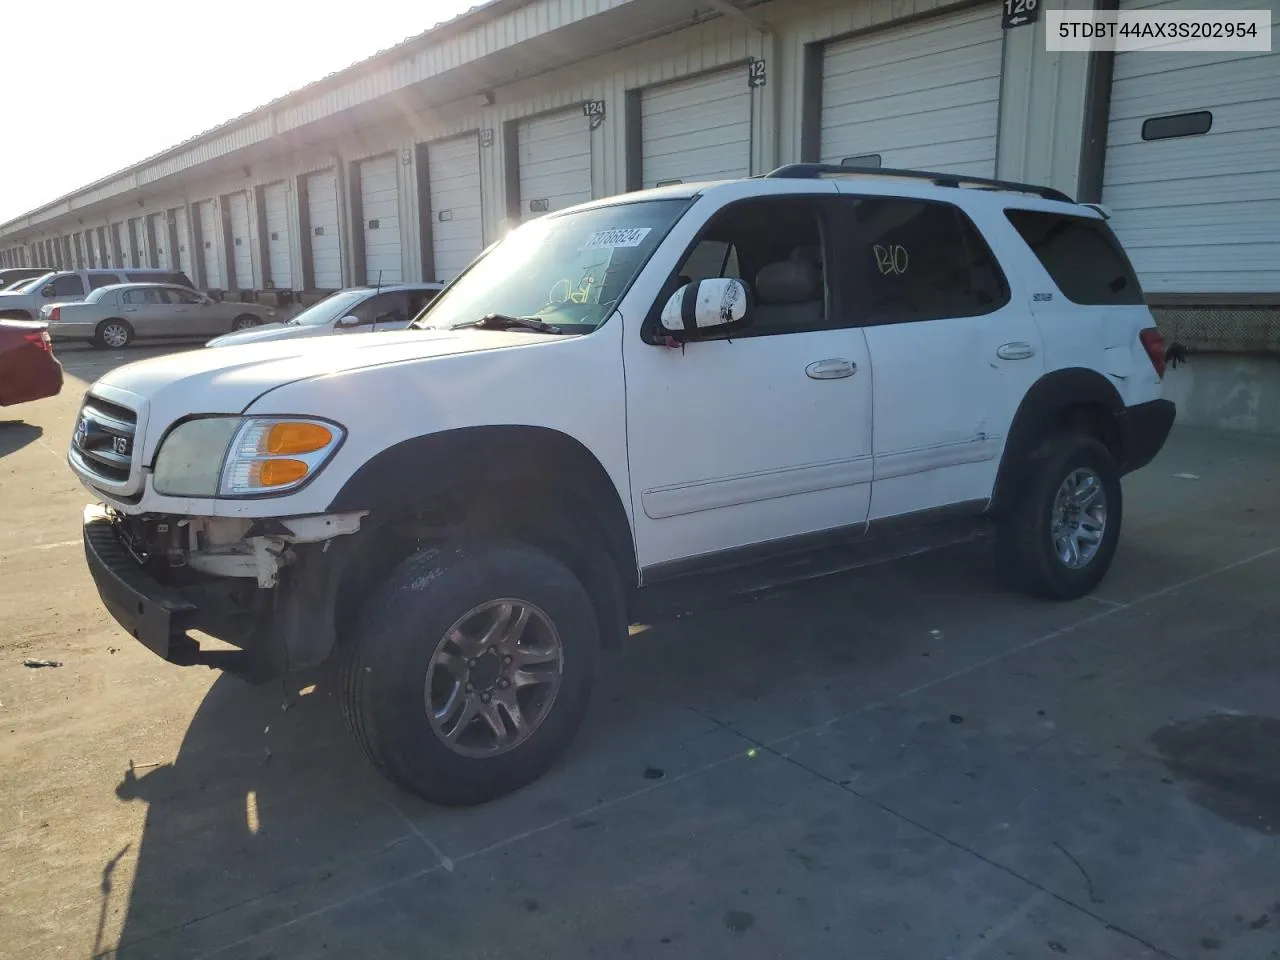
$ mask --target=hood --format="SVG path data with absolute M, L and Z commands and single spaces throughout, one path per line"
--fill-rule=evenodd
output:
M 331 325 L 289 325 L 281 322 L 260 325 L 244 330 L 226 334 L 213 338 L 204 345 L 208 347 L 219 347 L 293 339 L 304 339 L 333 332 Z
M 148 402 L 150 422 L 162 428 L 179 417 L 194 413 L 238 414 L 262 394 L 288 383 L 384 365 L 418 361 L 501 348 L 545 343 L 555 337 L 520 331 L 486 331 L 467 329 L 458 331 L 392 331 L 280 340 L 182 352 L 131 363 L 107 373 L 97 383 L 123 390 Z

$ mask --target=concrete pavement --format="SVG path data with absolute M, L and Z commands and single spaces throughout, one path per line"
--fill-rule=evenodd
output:
M 1280 441 L 1179 430 L 1153 465 L 1126 481 L 1125 532 L 1113 572 L 1095 597 L 1064 605 L 1027 600 L 999 588 L 982 547 L 961 547 L 637 629 L 628 648 L 606 661 L 591 717 L 568 757 L 542 781 L 500 802 L 467 810 L 437 809 L 398 792 L 366 766 L 344 729 L 325 675 L 266 689 L 161 662 L 123 634 L 99 606 L 79 548 L 79 508 L 86 498 L 62 460 L 83 385 L 119 361 L 112 353 L 63 350 L 69 381 L 61 397 L 0 413 L 0 909 L 0 957 L 236 958 L 385 957 L 643 957 L 1090 958 L 1280 958 L 1280 659 L 1275 617 L 1280 600 Z M 62 668 L 26 669 L 23 657 L 59 659 Z

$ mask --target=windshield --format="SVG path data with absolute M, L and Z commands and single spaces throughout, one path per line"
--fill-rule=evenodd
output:
M 347 314 L 369 296 L 370 290 L 354 289 L 337 292 L 306 309 L 287 321 L 288 324 L 308 326 L 329 324 L 339 319 Z
M 535 317 L 568 333 L 587 333 L 602 325 L 651 253 L 690 204 L 684 199 L 623 203 L 535 220 L 518 228 L 480 258 L 450 288 L 439 296 L 413 326 L 422 329 L 447 329 L 463 323 L 473 323 L 490 314 L 514 317 Z

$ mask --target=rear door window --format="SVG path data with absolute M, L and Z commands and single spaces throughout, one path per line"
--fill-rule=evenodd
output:
M 409 306 L 409 315 L 414 318 L 424 310 L 436 297 L 440 291 L 436 290 L 420 290 L 408 292 Z
M 862 321 L 868 324 L 929 321 L 986 315 L 1001 308 L 1010 300 L 1007 280 L 980 232 L 961 209 L 949 203 L 900 198 L 863 197 L 853 199 L 844 223 L 841 271 L 849 280 Z
M 92 273 L 89 276 L 89 283 L 90 289 L 96 289 L 117 284 L 121 281 L 116 274 Z
M 1145 301 L 1139 281 L 1126 255 L 1107 223 L 1100 219 L 1026 210 L 1008 209 L 1005 215 L 1040 262 L 1064 296 L 1074 303 L 1082 305 L 1142 305 Z

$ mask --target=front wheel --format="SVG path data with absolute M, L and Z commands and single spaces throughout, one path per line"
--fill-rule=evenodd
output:
M 119 349 L 126 346 L 134 339 L 134 332 L 130 324 L 124 320 L 115 319 L 102 322 L 97 328 L 94 343 L 101 348 Z
M 403 562 L 369 603 L 353 636 L 344 639 L 339 655 L 343 707 L 349 726 L 371 762 L 394 780 L 427 800 L 452 805 L 479 804 L 516 790 L 544 774 L 568 747 L 586 711 L 599 643 L 598 626 L 589 595 L 571 571 L 552 556 L 525 544 L 500 543 L 448 545 L 423 551 Z
M 232 325 L 232 332 L 235 332 L 259 325 L 259 319 L 255 316 L 246 314 L 235 318 Z
M 1010 583 L 1027 592 L 1059 600 L 1075 599 L 1090 593 L 1107 574 L 1117 548 L 1122 516 L 1122 494 L 1119 469 L 1110 451 L 1093 436 L 1064 432 L 1048 439 L 1033 453 L 1011 508 L 998 520 L 996 540 L 997 562 Z

